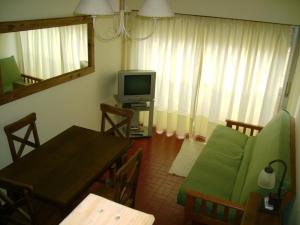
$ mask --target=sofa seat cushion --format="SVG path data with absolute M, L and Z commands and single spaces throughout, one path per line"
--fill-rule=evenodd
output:
M 255 143 L 256 139 L 256 137 L 252 136 L 250 137 L 249 137 L 246 144 L 244 148 L 244 152 L 240 166 L 235 182 L 234 187 L 232 192 L 231 201 L 235 203 L 241 203 L 240 195 L 242 191 L 248 171 L 250 161 L 253 147 Z
M 186 190 L 195 190 L 207 195 L 211 195 L 223 199 L 230 200 L 233 188 L 243 154 L 243 148 L 249 137 L 241 133 L 230 128 L 219 125 L 216 128 L 192 168 L 190 172 L 184 181 L 179 191 L 177 200 L 179 204 L 185 205 L 186 195 L 185 194 Z

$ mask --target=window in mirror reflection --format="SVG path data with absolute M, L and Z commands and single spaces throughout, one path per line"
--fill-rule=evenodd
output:
M 7 92 L 22 86 L 22 82 L 26 84 L 26 85 L 31 84 L 88 66 L 87 25 L 85 24 L 78 25 L 75 25 L 34 30 L 0 34 L 0 73 L 2 77 L 2 92 Z M 4 74 L 8 74 L 10 75 L 5 77 Z

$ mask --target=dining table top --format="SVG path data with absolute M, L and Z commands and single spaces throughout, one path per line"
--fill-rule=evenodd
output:
M 126 138 L 122 138 L 77 126 L 72 126 L 43 144 L 34 150 L 30 152 L 17 161 L 0 170 L 0 176 L 33 186 L 33 194 L 38 198 L 63 208 L 70 206 L 76 199 L 81 194 L 107 169 L 130 148 L 132 141 Z

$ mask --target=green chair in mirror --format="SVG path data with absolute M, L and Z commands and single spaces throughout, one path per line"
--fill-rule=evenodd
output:
M 27 75 L 21 74 L 21 73 L 18 67 L 15 59 L 14 56 L 10 56 L 12 57 L 4 58 L 0 59 L 0 94 L 13 91 L 17 88 L 23 87 L 28 85 L 36 83 L 41 81 L 41 79 Z

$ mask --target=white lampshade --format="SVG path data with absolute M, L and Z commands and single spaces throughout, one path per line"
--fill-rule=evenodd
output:
M 138 15 L 148 17 L 173 17 L 174 15 L 174 14 L 170 7 L 169 8 L 168 0 L 145 0 L 143 5 L 140 10 L 139 9 Z
M 76 9 L 75 8 L 75 13 L 89 15 L 94 15 L 92 16 L 101 15 L 111 15 L 113 14 L 113 10 L 111 6 L 108 1 L 109 0 L 80 0 L 80 1 Z
M 275 174 L 274 172 L 270 173 L 265 171 L 265 169 L 263 169 L 260 173 L 258 179 L 258 186 L 260 186 L 262 188 L 266 189 L 270 189 L 274 188 L 276 179 Z

